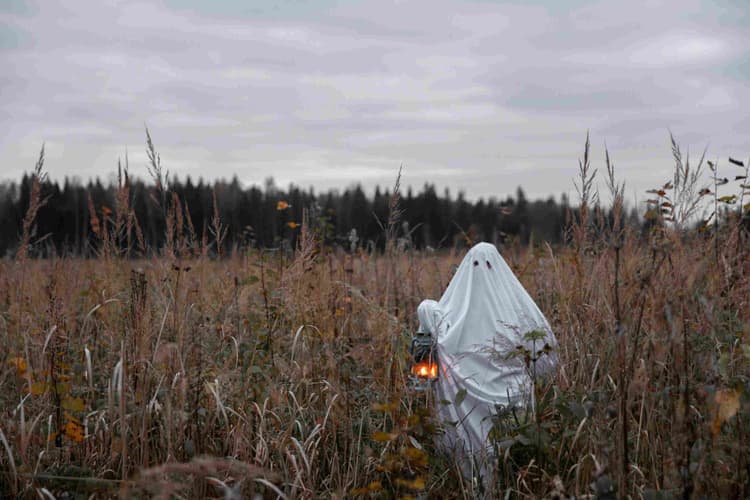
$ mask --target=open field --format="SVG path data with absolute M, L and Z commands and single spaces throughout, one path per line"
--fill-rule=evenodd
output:
M 70 492 L 81 498 L 99 496 L 264 498 L 364 497 L 475 497 L 478 486 L 461 478 L 455 465 L 435 451 L 431 440 L 441 424 L 430 419 L 430 396 L 408 390 L 408 345 L 420 300 L 440 296 L 465 251 L 423 252 L 398 244 L 392 233 L 384 254 L 323 248 L 305 222 L 295 252 L 246 250 L 220 260 L 209 258 L 206 251 L 131 261 L 103 251 L 99 259 L 31 260 L 23 254 L 0 265 L 0 492 L 35 499 Z M 531 497 L 546 496 L 745 497 L 750 496 L 750 265 L 747 234 L 740 221 L 727 215 L 714 230 L 680 230 L 677 203 L 643 233 L 617 224 L 619 198 L 615 197 L 612 219 L 586 207 L 585 202 L 572 222 L 567 246 L 505 246 L 501 252 L 550 321 L 559 341 L 560 367 L 552 380 L 539 384 L 537 413 L 498 418 L 494 439 L 500 456 L 492 496 Z
M 2 479 L 8 490 L 31 494 L 33 486 L 115 492 L 123 486 L 164 494 L 177 486 L 207 494 L 220 494 L 217 478 L 246 492 L 279 490 L 288 496 L 345 495 L 360 486 L 408 493 L 407 471 L 423 479 L 426 491 L 451 496 L 472 493 L 451 468 L 430 453 L 429 426 L 423 425 L 423 402 L 405 389 L 408 332 L 413 330 L 416 305 L 423 297 L 438 297 L 462 255 L 407 253 L 392 258 L 327 254 L 301 255 L 290 261 L 254 254 L 225 261 L 52 261 L 3 264 L 1 273 L 3 365 L 0 374 L 4 447 Z M 716 266 L 711 249 L 670 241 L 661 250 L 629 243 L 622 249 L 620 307 L 626 337 L 615 335 L 611 252 L 580 254 L 570 250 L 533 249 L 505 252 L 508 260 L 549 318 L 560 342 L 561 365 L 540 415 L 543 437 L 537 458 L 519 442 L 510 447 L 502 485 L 526 493 L 549 491 L 558 475 L 566 493 L 586 493 L 598 474 L 612 478 L 617 476 L 619 391 L 625 369 L 630 457 L 629 482 L 635 493 L 646 487 L 680 491 L 689 480 L 698 491 L 742 492 L 748 483 L 747 395 L 749 270 L 747 260 Z M 64 483 L 44 476 L 98 477 L 112 481 Z M 507 428 L 508 436 L 533 435 L 533 428 Z M 628 342 L 625 367 L 619 350 L 622 337 Z M 412 446 L 425 446 L 426 458 Z

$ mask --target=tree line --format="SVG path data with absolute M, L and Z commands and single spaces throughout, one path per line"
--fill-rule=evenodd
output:
M 394 188 L 377 188 L 370 196 L 358 185 L 322 193 L 292 185 L 283 190 L 269 177 L 262 186 L 243 187 L 236 177 L 230 181 L 218 180 L 211 183 L 175 177 L 148 183 L 119 172 L 118 180 L 104 184 L 98 179 L 83 183 L 67 178 L 61 183 L 44 179 L 39 183 L 42 203 L 35 217 L 32 238 L 32 256 L 65 255 L 94 256 L 104 241 L 103 231 L 109 231 L 108 238 L 125 238 L 113 233 L 125 205 L 127 210 L 123 224 L 129 224 L 128 243 L 134 250 L 129 255 L 157 253 L 170 243 L 168 234 L 176 232 L 174 224 L 180 223 L 180 231 L 192 234 L 192 241 L 217 240 L 220 231 L 220 245 L 226 251 L 245 247 L 268 248 L 294 245 L 304 216 L 325 243 L 350 248 L 383 249 Z M 400 243 L 418 248 L 447 248 L 473 241 L 508 242 L 562 242 L 571 210 L 566 196 L 529 201 L 520 186 L 513 196 L 469 201 L 461 191 L 454 196 L 447 187 L 439 194 L 434 185 L 427 183 L 417 193 L 410 187 L 399 193 L 400 216 L 397 229 Z M 27 174 L 20 181 L 0 183 L 0 255 L 13 256 L 20 245 L 24 217 L 30 202 L 35 176 Z M 637 215 L 630 218 L 637 225 Z

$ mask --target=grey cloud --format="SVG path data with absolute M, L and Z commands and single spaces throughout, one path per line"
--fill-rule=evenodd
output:
M 6 0 L 0 4 L 0 13 L 7 14 L 11 14 L 19 16 L 30 16 L 39 11 L 33 7 L 34 6 L 23 0 Z
M 133 167 L 143 173 L 143 124 L 148 123 L 165 162 L 178 175 L 232 177 L 254 184 L 273 174 L 281 185 L 291 182 L 328 189 L 361 180 L 366 187 L 391 184 L 400 163 L 405 163 L 405 181 L 417 187 L 429 180 L 473 196 L 506 195 L 522 184 L 532 196 L 569 191 L 586 131 L 590 129 L 599 158 L 604 140 L 636 192 L 669 175 L 668 129 L 697 151 L 708 143 L 718 155 L 747 148 L 748 122 L 738 111 L 750 96 L 748 40 L 739 21 L 749 10 L 740 2 L 677 1 L 603 2 L 483 2 L 440 0 L 409 2 L 360 1 L 272 2 L 273 9 L 235 0 L 216 2 L 87 2 L 69 0 L 15 4 L 0 13 L 0 63 L 11 70 L 0 76 L 0 121 L 7 133 L 0 137 L 0 178 L 15 178 L 32 166 L 41 141 L 48 140 L 48 166 L 53 177 L 104 175 L 127 150 Z
M 611 110 L 614 102 L 620 107 L 640 109 L 647 106 L 643 96 L 631 89 L 611 90 L 599 90 L 589 91 L 581 89 L 557 89 L 533 85 L 529 85 L 507 99 L 507 103 L 512 107 L 527 109 L 558 111 L 563 110 L 570 111 L 581 110 L 592 111 Z
M 30 35 L 23 30 L 0 25 L 0 52 L 18 49 L 26 45 L 30 44 Z
M 722 68 L 722 73 L 727 76 L 736 80 L 745 81 L 750 80 L 750 51 L 746 50 L 744 54 L 738 57 Z

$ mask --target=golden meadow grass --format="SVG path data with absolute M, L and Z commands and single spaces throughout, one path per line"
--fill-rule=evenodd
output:
M 430 418 L 431 396 L 407 388 L 408 346 L 419 301 L 440 296 L 465 251 L 422 252 L 395 244 L 398 204 L 394 199 L 385 254 L 321 247 L 306 222 L 294 253 L 246 249 L 219 260 L 210 258 L 205 241 L 185 240 L 186 222 L 177 219 L 166 195 L 160 198 L 174 236 L 161 257 L 133 260 L 117 251 L 125 233 L 137 245 L 136 223 L 128 218 L 126 195 L 113 216 L 100 221 L 100 258 L 32 260 L 24 252 L 0 263 L 0 492 L 25 498 L 51 498 L 68 491 L 78 498 L 101 497 L 215 498 L 416 497 L 472 498 L 481 493 L 477 484 L 461 478 L 455 463 L 435 450 L 432 440 L 440 425 Z M 572 217 L 569 246 L 507 246 L 500 251 L 548 318 L 559 341 L 560 365 L 554 378 L 537 386 L 537 413 L 499 415 L 492 438 L 499 458 L 490 496 L 533 497 L 747 497 L 750 493 L 750 339 L 748 238 L 741 219 L 727 214 L 713 230 L 684 229 L 677 213 L 695 198 L 677 194 L 690 171 L 656 191 L 652 228 L 644 233 L 617 224 L 594 208 L 586 183 L 592 179 L 587 154 L 581 164 L 582 207 Z M 613 213 L 621 210 L 622 193 L 610 171 Z M 213 238 L 219 241 L 223 227 L 216 217 Z

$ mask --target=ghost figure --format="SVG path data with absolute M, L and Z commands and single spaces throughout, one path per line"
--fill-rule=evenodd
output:
M 440 373 L 434 387 L 436 398 L 436 413 L 445 430 L 438 443 L 458 461 L 466 478 L 479 476 L 486 487 L 490 479 L 492 447 L 488 435 L 492 427 L 496 406 L 528 406 L 531 402 L 531 375 L 523 356 L 512 356 L 520 346 L 532 353 L 542 349 L 545 343 L 555 348 L 556 340 L 544 316 L 493 245 L 480 242 L 467 253 L 439 302 L 425 299 L 417 308 L 421 331 L 430 332 L 436 341 Z M 556 362 L 556 354 L 539 356 L 534 368 L 537 377 L 552 373 Z M 544 339 L 530 341 L 523 337 L 532 331 L 545 333 Z

